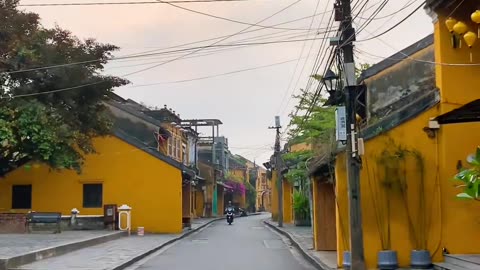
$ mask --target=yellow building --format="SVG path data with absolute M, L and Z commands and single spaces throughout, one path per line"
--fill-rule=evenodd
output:
M 469 50 L 467 46 L 453 48 L 451 34 L 445 25 L 446 16 L 450 15 L 465 22 L 472 31 L 476 32 L 477 25 L 470 21 L 470 14 L 476 10 L 476 1 L 462 1 L 457 8 L 449 1 L 427 1 L 434 21 L 434 35 L 426 38 L 381 62 L 364 72 L 362 77 L 368 93 L 360 98 L 366 106 L 364 116 L 367 120 L 367 125 L 361 128 L 361 135 L 365 140 L 365 153 L 362 157 L 362 167 L 360 179 L 365 257 L 368 268 L 376 268 L 378 251 L 396 250 L 400 267 L 409 267 L 411 250 L 429 250 L 434 262 L 444 261 L 443 248 L 453 254 L 469 254 L 480 253 L 480 245 L 475 241 L 480 235 L 478 228 L 478 202 L 459 200 L 455 195 L 461 192 L 451 180 L 468 155 L 474 152 L 479 143 L 480 125 L 466 121 L 478 121 L 480 70 L 480 48 L 476 46 Z M 335 163 L 336 224 L 338 264 L 342 264 L 342 252 L 349 249 L 348 220 L 348 204 L 345 153 L 340 149 Z M 470 51 L 474 57 L 470 63 Z
M 152 135 L 160 129 L 158 123 L 135 108 L 136 104 L 118 99 L 107 102 L 115 121 L 112 136 L 94 139 L 94 144 L 97 154 L 86 155 L 81 175 L 69 170 L 52 170 L 42 165 L 37 165 L 28 170 L 22 167 L 10 172 L 0 183 L 0 212 L 26 212 L 30 210 L 40 212 L 59 212 L 68 216 L 73 208 L 80 210 L 80 215 L 104 215 L 104 206 L 109 204 L 120 205 L 125 204 L 132 207 L 132 230 L 143 226 L 146 232 L 163 233 L 178 233 L 182 231 L 182 218 L 190 212 L 190 193 L 185 194 L 182 190 L 189 186 L 195 173 L 183 164 L 168 157 L 157 151 L 157 142 Z
M 256 183 L 257 198 L 256 203 L 256 208 L 262 211 L 270 212 L 271 210 L 271 179 L 268 178 L 268 174 L 266 170 L 262 169 L 259 173 L 258 179 Z
M 282 180 L 281 182 L 283 186 L 282 200 L 283 208 L 282 206 L 283 212 L 283 222 L 287 224 L 292 224 L 294 220 L 293 209 L 293 187 L 282 175 Z M 272 167 L 271 174 L 272 172 L 271 187 L 271 205 L 272 221 L 278 221 L 279 207 L 279 195 L 278 190 L 279 186 L 277 169 Z

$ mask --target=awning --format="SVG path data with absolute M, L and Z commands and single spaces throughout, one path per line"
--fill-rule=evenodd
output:
M 438 124 L 450 124 L 459 123 L 476 122 L 480 122 L 480 98 L 462 106 L 447 113 L 437 116 L 434 120 L 438 122 Z
M 223 187 L 228 189 L 232 189 L 234 188 L 222 182 L 217 182 L 217 185 L 223 186 Z

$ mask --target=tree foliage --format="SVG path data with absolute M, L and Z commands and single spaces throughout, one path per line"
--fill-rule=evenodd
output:
M 321 105 L 326 101 L 323 99 L 315 100 L 313 93 L 309 93 L 304 90 L 303 89 L 301 94 L 294 97 L 299 101 L 296 107 L 299 111 L 311 111 L 310 115 L 291 115 L 291 120 L 290 124 L 293 128 L 289 131 L 290 143 L 299 143 L 303 142 L 311 144 L 321 143 L 330 139 L 331 133 L 335 126 L 335 107 L 325 107 Z
M 360 78 L 363 72 L 372 66 L 371 64 L 367 63 L 361 63 L 356 66 L 355 71 L 356 78 Z
M 84 154 L 93 153 L 92 138 L 108 134 L 112 125 L 106 109 L 102 102 L 113 88 L 127 84 L 126 80 L 117 77 L 101 75 L 101 73 L 107 60 L 118 47 L 112 45 L 99 43 L 92 39 L 80 40 L 69 32 L 60 28 L 48 29 L 41 26 L 39 15 L 18 10 L 18 0 L 0 0 L 0 16 L 2 20 L 0 28 L 0 174 L 17 166 L 23 161 L 36 161 L 45 163 L 56 169 L 66 168 L 80 171 Z M 39 95 L 39 93 L 85 85 L 89 85 L 67 91 L 58 91 Z M 42 67 L 60 65 L 82 61 L 84 63 L 45 69 L 38 69 Z
M 461 183 L 461 184 L 456 187 L 463 189 L 463 192 L 459 193 L 456 197 L 463 199 L 471 199 L 475 200 L 480 201 L 480 146 L 476 150 L 475 154 L 470 155 L 467 159 L 468 165 L 469 163 L 469 168 L 463 168 L 455 175 L 454 180 Z
M 291 115 L 291 120 L 290 124 L 293 128 L 289 131 L 289 145 L 304 143 L 310 146 L 310 150 L 292 152 L 282 155 L 289 169 L 285 177 L 291 182 L 299 184 L 301 193 L 305 194 L 310 188 L 308 178 L 308 162 L 323 151 L 325 145 L 330 145 L 332 136 L 335 126 L 335 107 L 323 106 L 325 100 L 321 98 L 319 99 L 312 93 L 302 90 L 300 95 L 294 97 L 299 101 L 295 109 L 300 112 L 311 112 L 306 115 Z M 319 75 L 312 75 L 314 79 L 321 81 L 322 77 Z

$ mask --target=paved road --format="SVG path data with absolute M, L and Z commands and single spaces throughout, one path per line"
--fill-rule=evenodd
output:
M 203 230 L 155 254 L 137 266 L 139 270 L 169 269 L 182 270 L 265 270 L 310 270 L 315 269 L 302 259 L 296 250 L 290 246 L 288 241 L 264 226 L 262 222 L 267 216 L 263 215 L 236 219 L 233 225 L 229 226 L 223 221 L 216 222 Z

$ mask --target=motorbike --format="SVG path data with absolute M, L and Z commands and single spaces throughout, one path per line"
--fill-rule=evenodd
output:
M 231 225 L 233 223 L 234 217 L 234 209 L 230 207 L 228 209 L 227 207 L 226 214 L 226 219 L 228 224 Z

